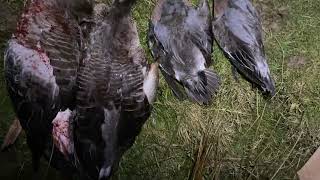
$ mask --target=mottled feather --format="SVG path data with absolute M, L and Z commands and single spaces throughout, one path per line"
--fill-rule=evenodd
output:
M 94 179 L 103 179 L 107 178 L 116 170 L 123 153 L 133 144 L 136 137 L 139 133 L 144 123 L 150 115 L 151 109 L 148 99 L 144 90 L 144 82 L 149 69 L 143 50 L 140 45 L 136 26 L 131 17 L 130 10 L 133 4 L 127 1 L 115 1 L 111 7 L 107 7 L 100 5 L 96 8 L 102 11 L 96 14 L 95 22 L 90 33 L 90 39 L 88 53 L 89 61 L 80 71 L 77 82 L 78 86 L 77 101 L 74 130 L 75 149 L 81 166 L 85 174 Z
M 58 0 L 28 0 L 25 5 L 24 10 L 19 20 L 16 31 L 10 41 L 9 40 L 5 54 L 5 77 L 8 91 L 16 113 L 21 124 L 27 135 L 27 141 L 32 153 L 34 169 L 38 170 L 40 157 L 45 153 L 45 157 L 49 158 L 52 151 L 51 139 L 52 121 L 61 108 L 74 107 L 74 89 L 80 58 L 80 42 L 78 25 L 80 17 L 73 13 L 72 6 L 60 6 Z M 51 166 L 63 169 L 70 164 L 66 162 L 61 154 L 55 150 L 52 161 L 58 163 Z M 73 1 L 64 1 L 67 3 L 73 3 Z M 92 9 L 89 5 L 85 9 Z

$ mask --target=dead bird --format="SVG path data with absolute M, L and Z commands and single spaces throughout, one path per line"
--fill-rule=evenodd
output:
M 214 14 L 213 27 L 213 33 L 216 41 L 234 68 L 233 71 L 239 73 L 255 87 L 262 91 L 263 94 L 273 96 L 275 93 L 275 88 L 274 81 L 271 76 L 266 57 L 262 37 L 262 28 L 259 16 L 256 10 L 250 1 L 251 0 L 215 0 L 213 14 Z
M 16 31 L 8 42 L 5 54 L 4 63 L 4 74 L 8 92 L 18 119 L 22 127 L 26 133 L 27 143 L 32 153 L 32 161 L 35 172 L 38 172 L 40 159 L 43 155 L 49 160 L 51 165 L 67 173 L 74 171 L 73 165 L 65 159 L 63 154 L 53 144 L 52 132 L 53 126 L 52 122 L 56 117 L 59 111 L 64 111 L 75 107 L 75 87 L 78 70 L 81 63 L 80 55 L 81 43 L 79 28 L 79 23 L 80 19 L 90 15 L 93 10 L 93 2 L 89 0 L 27 0 L 22 14 L 19 19 Z
M 219 85 L 219 79 L 215 72 L 208 68 L 212 63 L 211 57 L 213 41 L 211 27 L 211 15 L 207 0 L 201 0 L 197 8 L 192 7 L 187 1 L 181 0 L 158 0 L 152 15 L 150 25 L 149 23 L 148 43 L 154 59 L 159 62 L 161 71 L 166 81 L 176 96 L 180 99 L 184 99 L 187 97 L 191 100 L 200 104 L 209 104 L 213 95 L 217 92 Z
M 151 106 L 155 98 L 156 90 L 158 83 L 158 67 L 157 63 L 151 65 L 147 63 L 144 52 L 140 45 L 136 24 L 132 19 L 131 10 L 136 0 L 116 0 L 108 7 L 102 4 L 96 7 L 95 16 L 98 20 L 95 21 L 89 36 L 87 62 L 80 70 L 80 74 L 77 83 L 78 90 L 76 98 L 76 106 L 73 119 L 73 132 L 75 152 L 78 163 L 77 167 L 81 168 L 82 176 L 91 179 L 109 179 L 112 174 L 116 171 L 120 160 L 124 152 L 132 146 L 143 125 L 150 115 L 151 111 Z

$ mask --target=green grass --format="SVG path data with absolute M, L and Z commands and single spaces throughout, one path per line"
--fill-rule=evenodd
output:
M 125 155 L 120 165 L 120 170 L 116 176 L 120 179 L 189 179 L 193 177 L 201 177 L 208 179 L 297 179 L 296 173 L 320 145 L 320 57 L 320 0 L 254 0 L 262 10 L 265 34 L 265 46 L 272 74 L 276 82 L 277 92 L 275 97 L 270 100 L 266 100 L 244 80 L 237 84 L 232 77 L 230 64 L 223 56 L 216 45 L 213 56 L 215 63 L 214 68 L 221 77 L 222 81 L 220 92 L 211 106 L 203 107 L 187 102 L 180 102 L 175 99 L 165 82 L 161 80 L 158 96 L 152 115 L 144 127 L 135 144 Z M 26 147 L 24 138 L 20 138 L 11 151 L 10 167 L 0 154 L 1 167 L 8 169 L 0 172 L 0 177 L 14 177 L 21 171 L 25 177 L 30 177 L 30 155 Z M 147 53 L 146 38 L 149 17 L 156 1 L 140 0 L 135 8 L 134 17 L 137 22 L 142 43 Z M 14 115 L 5 92 L 3 78 L 1 74 L 0 79 L 0 139 L 2 139 Z M 297 67 L 287 66 L 292 57 L 299 57 L 305 61 L 304 65 Z M 22 1 L 10 1 L 9 7 L 16 12 Z M 3 36 L 0 32 L 1 49 L 9 35 Z M 6 24 L 0 24 L 1 28 L 10 29 Z M 52 171 L 51 179 L 57 179 Z

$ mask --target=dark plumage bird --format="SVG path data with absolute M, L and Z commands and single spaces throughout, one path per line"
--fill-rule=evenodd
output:
M 151 105 L 154 100 L 158 81 L 158 66 L 155 64 L 151 65 L 147 64 L 144 52 L 139 43 L 139 39 L 136 26 L 132 19 L 131 10 L 135 0 L 115 0 L 109 8 L 102 4 L 96 7 L 95 21 L 89 36 L 87 55 L 87 62 L 83 68 L 81 68 L 77 83 L 78 89 L 76 104 L 77 104 L 74 114 L 74 144 L 77 159 L 82 172 L 82 176 L 94 179 L 108 179 L 117 168 L 119 162 L 124 152 L 132 146 L 143 125 L 150 115 L 151 111 Z
M 252 3 L 248 0 L 216 0 L 214 3 L 214 10 L 213 31 L 215 39 L 237 72 L 241 74 L 244 78 L 253 84 L 253 85 L 261 90 L 264 95 L 275 95 L 275 88 L 273 79 L 271 78 L 269 69 L 266 58 L 262 37 L 262 29 L 259 17 Z
M 187 1 L 179 0 L 158 0 L 152 16 L 152 20 L 150 23 L 148 38 L 149 38 L 149 47 L 155 60 L 159 62 L 162 73 L 166 81 L 177 97 L 183 99 L 187 96 L 191 100 L 200 104 L 208 104 L 212 98 L 212 95 L 217 91 L 219 84 L 219 79 L 215 73 L 208 68 L 211 64 L 212 43 L 211 18 L 210 12 L 207 0 L 201 0 L 197 8 L 192 7 Z
M 53 121 L 60 111 L 66 111 L 67 116 L 69 110 L 74 108 L 76 78 L 81 61 L 80 57 L 81 43 L 81 35 L 78 24 L 80 19 L 90 15 L 93 9 L 91 1 L 83 0 L 28 0 L 19 21 L 16 31 L 8 43 L 5 53 L 5 77 L 8 91 L 16 113 L 21 125 L 26 133 L 28 145 L 32 153 L 33 166 L 36 172 L 39 167 L 39 162 L 42 154 L 51 159 L 51 165 L 67 172 L 74 166 L 67 161 L 62 153 L 52 146 L 53 138 L 52 139 Z M 59 122 L 59 117 L 56 122 Z

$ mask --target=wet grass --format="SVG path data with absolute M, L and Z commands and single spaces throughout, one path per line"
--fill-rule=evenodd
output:
M 244 80 L 239 83 L 234 82 L 231 74 L 230 65 L 220 52 L 216 45 L 213 56 L 215 63 L 214 68 L 221 77 L 222 83 L 220 91 L 212 105 L 204 108 L 188 102 L 179 102 L 174 97 L 166 84 L 161 80 L 158 96 L 152 115 L 139 136 L 135 144 L 125 155 L 120 165 L 119 173 L 114 176 L 120 179 L 190 179 L 194 178 L 221 179 L 297 179 L 296 172 L 320 145 L 320 81 L 320 57 L 320 0 L 254 0 L 262 15 L 265 34 L 265 44 L 271 70 L 276 81 L 277 91 L 276 96 L 270 100 L 266 100 Z M 22 137 L 9 153 L 0 154 L 1 168 L 0 177 L 16 179 L 19 173 L 27 180 L 30 175 L 30 155 L 26 147 L 24 138 Z M 147 52 L 146 35 L 150 13 L 156 1 L 141 0 L 135 8 L 134 17 L 137 22 L 141 36 L 140 40 Z M 5 92 L 3 78 L 1 73 L 0 80 L 0 139 L 2 139 L 14 115 Z M 4 1 L 7 8 L 2 7 L 0 14 L 6 20 L 14 20 L 21 6 L 21 1 Z M 0 21 L 0 44 L 2 53 L 5 41 L 9 36 L 14 25 Z M 52 170 L 48 179 L 59 179 Z M 4 13 L 8 8 L 12 14 Z

